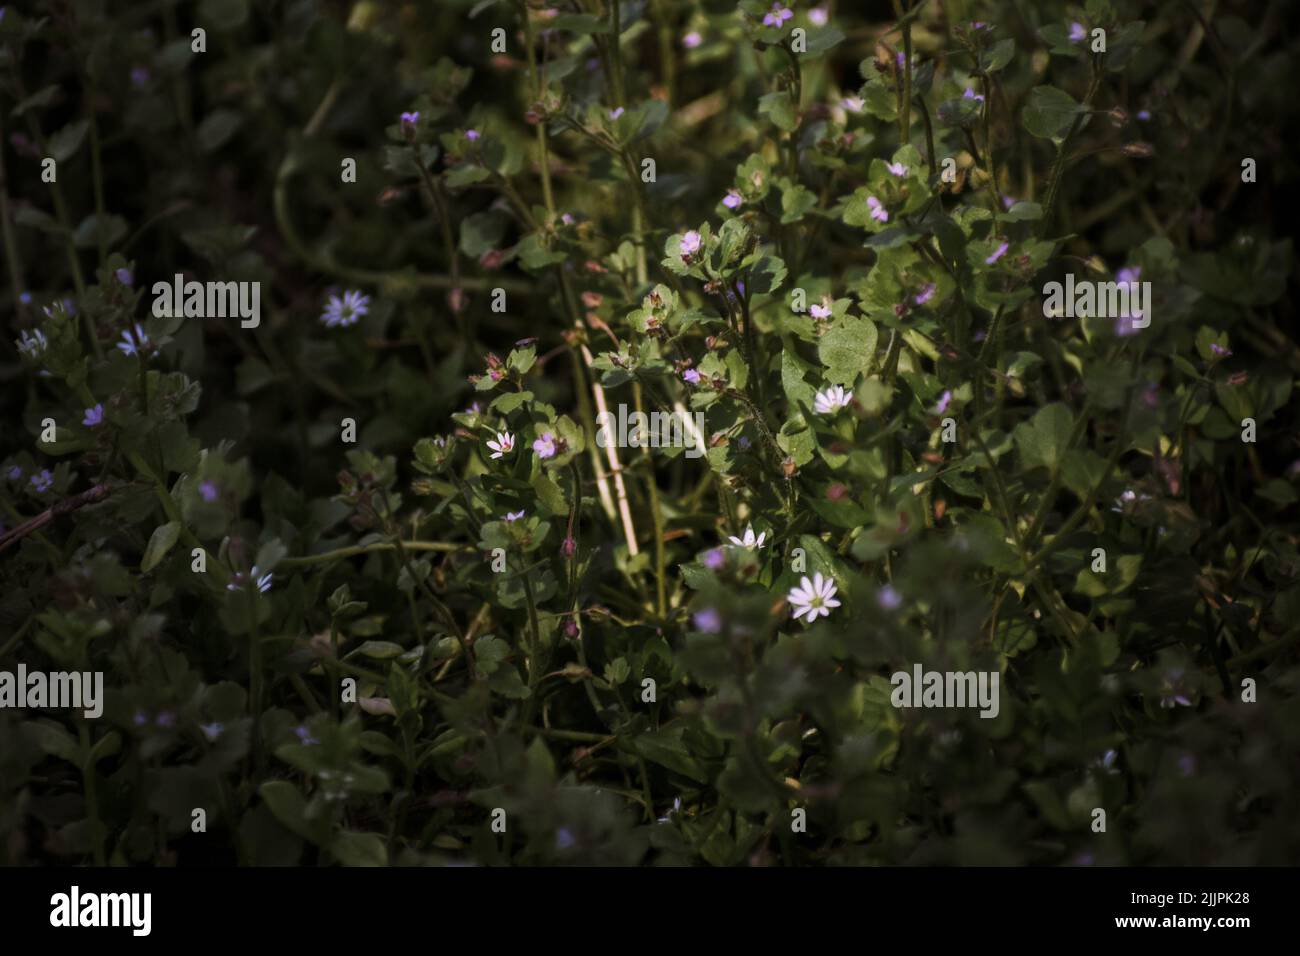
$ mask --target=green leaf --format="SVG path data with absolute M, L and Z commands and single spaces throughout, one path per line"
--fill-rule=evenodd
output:
M 766 115 L 776 127 L 786 132 L 793 132 L 798 126 L 797 112 L 791 94 L 787 91 L 783 90 L 767 94 L 760 98 L 757 111 L 762 115 Z
M 196 135 L 200 149 L 203 153 L 212 153 L 222 147 L 237 131 L 244 121 L 242 114 L 228 109 L 217 109 L 206 116 L 196 131 Z
M 1015 428 L 1013 435 L 1024 465 L 1028 468 L 1043 466 L 1054 472 L 1065 456 L 1073 427 L 1073 417 L 1068 407 L 1059 402 L 1050 404 L 1037 412 L 1031 421 L 1022 423 Z
M 77 152 L 89 129 L 89 122 L 84 119 L 78 119 L 68 124 L 50 136 L 47 144 L 48 148 L 48 155 L 54 158 L 57 162 L 61 163 L 72 157 Z
M 1040 138 L 1061 139 L 1081 111 L 1081 106 L 1068 94 L 1054 86 L 1038 86 L 1032 89 L 1022 115 L 1022 122 L 1030 133 Z
M 329 851 L 345 866 L 363 866 L 376 867 L 387 866 L 388 858 L 386 844 L 377 834 L 348 831 L 340 831 L 329 844 Z
M 173 521 L 156 527 L 150 538 L 141 562 L 141 573 L 148 573 L 161 561 L 175 544 L 179 537 L 181 526 L 179 522 Z
M 866 374 L 874 358 L 877 346 L 878 334 L 875 324 L 867 318 L 844 315 L 823 337 L 819 345 L 819 355 L 826 368 L 826 379 L 833 384 L 851 385 L 859 374 Z

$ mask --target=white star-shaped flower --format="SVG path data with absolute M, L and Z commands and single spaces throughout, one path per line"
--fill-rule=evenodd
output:
M 841 602 L 833 598 L 838 589 L 833 580 L 817 572 L 812 580 L 805 576 L 801 578 L 800 586 L 791 589 L 787 597 L 790 604 L 795 608 L 793 617 L 797 619 L 805 616 L 805 623 L 811 623 L 819 616 L 829 616 L 830 610 L 839 606 Z
M 816 393 L 814 403 L 814 411 L 819 414 L 831 414 L 850 404 L 852 397 L 841 385 L 834 385 L 827 389 Z
M 735 536 L 729 536 L 730 543 L 737 547 L 743 547 L 751 549 L 762 547 L 766 536 L 766 532 L 761 532 L 755 537 L 754 531 L 751 523 L 747 527 L 746 531 L 742 539 Z
M 486 445 L 494 451 L 489 457 L 493 459 L 498 459 L 512 451 L 514 446 L 515 437 L 508 432 L 497 433 L 497 440 L 493 441 L 489 440 Z

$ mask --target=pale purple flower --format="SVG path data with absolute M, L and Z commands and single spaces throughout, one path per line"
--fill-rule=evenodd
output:
M 701 376 L 698 370 L 692 368 L 688 368 L 682 372 L 682 376 L 685 381 L 691 384 L 699 384 L 701 380 Z
M 555 456 L 556 452 L 556 445 L 554 435 L 549 432 L 545 432 L 533 442 L 532 448 L 539 458 L 544 460 Z
M 849 112 L 857 113 L 861 112 L 866 102 L 861 97 L 845 97 L 840 102 L 841 107 Z
M 814 318 L 823 319 L 831 317 L 832 313 L 832 307 L 822 304 L 815 304 L 811 306 L 809 311 Z
M 952 392 L 946 389 L 941 395 L 932 410 L 932 414 L 942 414 L 947 410 L 952 398 Z
M 498 459 L 512 451 L 514 447 L 514 436 L 507 432 L 501 432 L 496 435 L 497 441 L 488 440 L 486 444 L 493 452 L 489 457 L 493 459 Z
M 1009 210 L 1017 201 L 1014 197 L 1008 196 L 1004 196 L 1002 199 L 1002 203 L 1005 209 Z
M 814 397 L 814 411 L 818 414 L 832 414 L 849 405 L 853 398 L 842 385 L 834 385 L 824 390 L 817 392 Z
M 929 283 L 922 288 L 922 290 L 914 297 L 914 301 L 917 306 L 921 306 L 928 302 L 934 296 L 937 287 L 935 283 Z
M 123 285 L 129 288 L 133 285 L 133 277 L 131 271 L 126 268 L 118 268 L 114 274 L 117 280 Z
M 679 242 L 679 248 L 680 254 L 684 257 L 692 255 L 699 251 L 701 244 L 701 237 L 698 231 L 692 230 L 685 233 L 681 238 Z
M 970 24 L 970 30 L 981 30 L 988 29 L 988 24 L 982 21 L 972 21 Z
M 991 265 L 1000 259 L 1007 251 L 1009 247 L 1008 243 L 1004 241 L 998 247 L 992 254 L 985 259 L 986 264 Z
M 808 15 L 810 22 L 817 26 L 824 26 L 828 21 L 828 11 L 822 7 L 815 7 L 809 10 Z
M 144 726 L 147 722 L 147 716 L 142 710 L 137 710 L 133 716 L 133 724 L 138 727 Z
M 748 525 L 743 537 L 729 536 L 729 540 L 732 546 L 741 547 L 752 550 L 762 548 L 766 537 L 766 532 L 761 532 L 755 537 L 752 523 Z
M 515 512 L 507 512 L 503 520 L 508 523 L 512 523 L 524 517 L 526 512 L 522 509 Z
M 356 290 L 347 290 L 341 298 L 331 294 L 319 320 L 328 328 L 345 327 L 356 324 L 361 318 L 368 314 L 370 297 Z
M 1129 285 L 1137 283 L 1141 274 L 1142 270 L 1140 266 L 1134 267 L 1126 267 L 1119 270 L 1116 275 L 1117 281 L 1124 284 Z
M 221 722 L 212 722 L 214 723 L 200 725 L 199 728 L 209 742 L 215 742 L 225 728 Z
M 1069 36 L 1070 42 L 1075 43 L 1081 42 L 1086 38 L 1087 34 L 1086 30 L 1082 23 L 1076 21 L 1071 23 L 1070 27 Z
M 710 607 L 695 612 L 692 619 L 695 629 L 705 633 L 717 633 L 721 630 L 722 624 L 721 616 L 716 609 Z
M 902 177 L 907 174 L 907 167 L 901 163 L 891 162 L 886 164 L 888 171 L 895 176 Z
M 86 409 L 83 419 L 82 424 L 88 427 L 95 427 L 103 423 L 104 411 L 102 403 L 98 403 L 92 407 Z
M 1136 318 L 1128 313 L 1124 313 L 1116 318 L 1114 328 L 1116 337 L 1128 337 L 1136 334 L 1140 330 L 1136 324 Z
M 8 469 L 7 476 L 8 480 L 12 482 L 19 482 L 23 476 L 23 470 L 20 466 L 15 464 Z
M 691 31 L 684 36 L 682 40 L 683 46 L 689 49 L 693 49 L 699 47 L 703 41 L 701 34 L 697 31 Z
M 1212 354 L 1219 358 L 1225 358 L 1232 355 L 1232 351 L 1216 343 L 1210 343 L 1210 350 Z
M 743 203 L 743 199 L 738 191 L 733 189 L 728 191 L 721 203 L 728 209 L 736 209 Z
M 901 605 L 903 600 L 901 594 L 891 585 L 886 585 L 879 589 L 876 596 L 877 602 L 882 609 L 889 611 L 897 610 Z
M 972 88 L 967 87 L 963 93 L 962 98 L 979 102 L 984 102 L 984 95 L 975 93 Z
M 141 354 L 150 347 L 150 342 L 140 323 L 135 323 L 133 329 L 124 330 L 122 334 L 122 341 L 115 346 L 126 355 L 132 355 Z
M 20 303 L 24 305 L 29 305 L 32 301 L 32 295 L 30 291 L 21 292 L 18 297 Z
M 618 120 L 623 114 L 625 112 L 624 107 L 620 106 L 608 113 L 611 120 Z
M 134 66 L 130 72 L 130 77 L 131 81 L 134 86 L 141 87 L 147 84 L 150 78 L 150 71 L 146 68 L 142 66 Z
M 200 495 L 205 502 L 215 502 L 219 496 L 219 490 L 217 484 L 210 479 L 206 479 L 199 484 L 198 489 Z
M 681 798 L 677 796 L 674 800 L 673 807 L 668 810 L 664 816 L 657 818 L 657 822 L 664 823 L 670 822 L 673 815 L 680 812 L 682 804 Z
M 269 572 L 263 574 L 258 566 L 254 565 L 248 573 L 238 572 L 233 575 L 231 582 L 227 584 L 227 591 L 239 591 L 244 589 L 250 582 L 254 584 L 257 590 L 261 593 L 269 591 L 273 583 L 273 573 Z
M 719 570 L 726 564 L 726 558 L 725 554 L 721 548 L 713 548 L 706 552 L 703 557 L 703 562 L 706 567 L 712 570 Z
M 319 744 L 319 740 L 313 736 L 305 725 L 300 725 L 293 731 L 303 745 L 314 745 Z
M 838 588 L 832 578 L 826 578 L 818 571 L 811 581 L 807 576 L 803 576 L 798 587 L 791 588 L 786 598 L 795 609 L 793 616 L 796 620 L 803 617 L 806 623 L 812 623 L 819 615 L 828 617 L 831 609 L 840 606 L 840 602 L 834 598 Z
M 871 210 L 871 218 L 881 222 L 887 222 L 889 219 L 889 215 L 878 198 L 874 196 L 869 196 L 866 203 Z
M 556 845 L 557 849 L 568 849 L 575 845 L 576 841 L 571 831 L 566 827 L 560 827 L 556 833 Z
M 44 493 L 52 487 L 53 481 L 53 477 L 51 473 L 48 469 L 42 469 L 41 471 L 32 475 L 30 479 L 30 483 L 36 493 Z
M 413 129 L 418 122 L 421 114 L 417 111 L 410 112 L 404 112 L 400 114 L 400 122 L 403 128 L 409 128 Z
M 779 27 L 787 20 L 793 17 L 793 13 L 789 8 L 783 7 L 779 1 L 774 2 L 772 8 L 763 18 L 763 24 L 766 26 Z
M 472 128 L 465 131 L 465 138 L 471 141 L 477 141 L 481 135 L 478 130 Z
M 1144 109 L 1137 112 L 1136 115 L 1139 120 L 1145 122 L 1150 120 L 1151 116 L 1150 112 Z
M 39 329 L 21 330 L 20 339 L 15 341 L 16 347 L 21 354 L 32 360 L 38 359 L 44 352 L 48 345 L 48 341 L 44 333 Z
M 561 222 L 565 225 L 574 225 L 575 220 L 571 213 L 565 211 L 560 218 Z

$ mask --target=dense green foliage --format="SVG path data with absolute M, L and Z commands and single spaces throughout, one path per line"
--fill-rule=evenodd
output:
M 1292 63 L 1279 3 L 930 2 L 789 4 L 626 0 L 339 2 L 320 0 L 50 0 L 6 6 L 0 29 L 5 324 L 0 350 L 0 669 L 103 671 L 105 712 L 0 708 L 0 860 L 128 863 L 1099 864 L 1295 862 L 1300 855 L 1300 704 L 1296 404 L 1292 251 L 1280 191 L 1294 177 Z M 890 675 L 914 667 L 999 674 L 999 710 L 894 707 Z M 260 321 L 157 315 L 153 286 L 180 273 L 197 282 L 260 282 Z M 600 446 L 597 415 L 700 411 L 707 450 Z M 1145 317 L 1043 313 L 1046 284 L 1149 281 Z M 808 591 L 820 581 L 837 590 L 810 624 Z

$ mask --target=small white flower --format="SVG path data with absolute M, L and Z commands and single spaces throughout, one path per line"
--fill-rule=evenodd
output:
M 737 547 L 743 547 L 751 549 L 762 547 L 766 536 L 766 532 L 760 532 L 756 538 L 754 532 L 751 522 L 747 527 L 746 531 L 742 539 L 735 536 L 729 536 L 730 543 Z
M 819 414 L 831 414 L 850 404 L 852 397 L 841 385 L 836 385 L 815 394 L 814 411 Z
M 493 459 L 498 459 L 512 451 L 514 446 L 514 436 L 507 432 L 497 433 L 497 441 L 488 441 L 486 445 L 494 451 L 490 456 Z
M 804 623 L 812 623 L 819 615 L 828 617 L 831 609 L 840 606 L 840 602 L 833 598 L 838 589 L 832 578 L 826 578 L 818 571 L 812 581 L 806 575 L 801 578 L 800 586 L 790 589 L 787 599 L 795 609 L 793 616 L 796 619 L 806 615 Z

